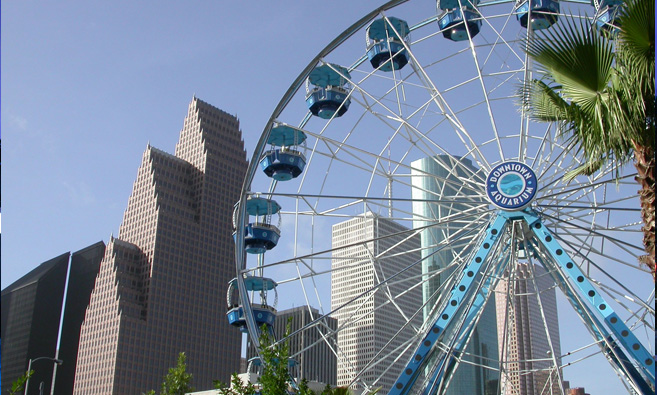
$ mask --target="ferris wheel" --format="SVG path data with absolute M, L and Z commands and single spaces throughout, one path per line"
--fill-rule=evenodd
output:
M 340 34 L 305 67 L 276 106 L 256 146 L 234 214 L 237 275 L 229 290 L 229 322 L 247 333 L 257 353 L 261 330 L 272 331 L 279 312 L 292 307 L 303 310 L 311 317 L 275 341 L 302 343 L 290 353 L 298 377 L 311 353 L 321 354 L 326 364 L 335 364 L 334 382 L 360 392 L 377 390 L 392 394 L 423 393 L 564 394 L 570 368 L 598 369 L 600 359 L 629 392 L 654 393 L 654 289 L 650 272 L 637 263 L 642 251 L 641 220 L 633 167 L 624 168 L 619 176 L 609 167 L 587 177 L 564 181 L 564 175 L 582 164 L 582 160 L 560 135 L 559 125 L 530 121 L 520 105 L 519 93 L 527 81 L 542 77 L 522 50 L 524 43 L 568 15 L 592 14 L 600 29 L 610 29 L 620 1 L 573 2 L 550 0 L 441 0 L 437 1 L 391 1 L 369 13 Z

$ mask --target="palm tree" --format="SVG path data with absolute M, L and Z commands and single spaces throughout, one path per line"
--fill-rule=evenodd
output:
M 584 163 L 566 175 L 567 182 L 580 175 L 591 175 L 604 166 L 612 166 L 618 178 L 621 166 L 632 161 L 637 169 L 636 181 L 642 186 L 639 192 L 646 254 L 638 259 L 649 268 L 655 279 L 655 100 L 654 0 L 629 0 L 622 9 L 618 29 L 600 30 L 585 19 L 572 17 L 554 27 L 536 33 L 535 39 L 527 41 L 526 50 L 529 56 L 538 63 L 544 74 L 541 80 L 533 80 L 523 88 L 523 104 L 533 119 L 560 123 L 560 134 Z

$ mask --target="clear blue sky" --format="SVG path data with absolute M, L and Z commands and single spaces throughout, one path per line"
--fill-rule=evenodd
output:
M 2 1 L 1 6 L 1 44 L 2 54 L 1 129 L 4 136 L 2 174 L 2 289 L 44 261 L 68 251 L 76 251 L 117 233 L 146 144 L 172 153 L 192 95 L 239 117 L 249 157 L 272 111 L 293 79 L 330 40 L 383 1 L 316 0 L 263 2 L 265 1 L 124 1 Z M 597 391 L 594 371 L 579 377 L 565 377 L 578 385 L 585 385 L 592 395 L 606 394 L 604 380 Z

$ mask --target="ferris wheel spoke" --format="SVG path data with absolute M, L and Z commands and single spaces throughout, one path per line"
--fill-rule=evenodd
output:
M 432 96 L 429 100 L 419 107 L 407 117 L 396 119 L 404 129 L 408 131 L 408 134 L 400 135 L 413 146 L 421 151 L 427 156 L 431 156 L 439 154 L 448 156 L 457 161 L 457 158 L 447 149 L 440 145 L 436 144 L 435 140 L 429 139 L 427 134 L 420 132 L 418 128 L 420 124 L 412 125 L 412 121 L 416 115 L 420 115 L 421 110 L 424 112 L 428 111 L 428 106 L 436 99 Z M 388 122 L 388 118 L 377 115 L 382 121 L 386 123 Z M 424 148 L 415 145 L 419 142 L 422 143 Z M 449 117 L 443 119 L 448 122 L 451 122 Z M 463 167 L 464 170 L 471 171 L 469 168 Z M 441 120 L 436 126 L 440 125 L 443 121 Z M 404 156 L 406 156 L 409 152 L 407 150 Z M 389 143 L 393 140 L 392 139 L 389 139 Z M 401 130 L 398 127 L 396 131 Z M 466 111 L 466 109 L 460 111 Z
M 413 61 L 411 64 L 416 74 L 430 91 L 431 93 L 431 98 L 434 103 L 442 112 L 449 121 L 458 137 L 464 145 L 466 147 L 475 154 L 475 159 L 478 163 L 482 163 L 489 169 L 490 165 L 482 154 L 478 149 L 476 144 L 466 129 L 448 104 L 444 97 L 437 88 L 427 73 L 418 61 L 413 55 L 412 51 L 408 50 Z
M 433 228 L 454 220 L 452 219 L 434 223 L 396 234 L 392 234 L 362 241 L 357 242 L 343 246 L 320 251 L 259 266 L 257 270 L 265 269 L 313 259 L 320 259 L 334 252 L 365 244 L 402 236 L 408 240 L 423 229 Z M 455 242 L 471 243 L 472 236 L 482 231 L 481 227 L 471 226 L 469 227 L 459 227 L 447 238 L 431 246 L 430 249 L 437 249 L 429 255 L 433 255 L 444 249 L 449 250 Z M 324 272 L 320 272 L 313 269 L 312 274 L 305 274 L 304 278 L 327 273 L 345 270 L 359 266 L 369 260 L 362 260 L 349 265 L 331 269 Z M 394 276 L 398 276 L 409 268 L 407 266 L 400 271 L 395 273 Z M 459 218 L 466 219 L 471 216 L 465 215 L 455 215 L 454 218 Z M 296 281 L 296 277 L 291 279 L 278 281 L 281 283 Z M 255 272 L 256 268 L 244 271 L 244 273 L 248 273 Z M 337 258 L 325 258 L 334 260 Z M 412 250 L 406 253 L 413 252 Z
M 471 52 L 474 64 L 477 71 L 478 76 L 478 80 L 480 84 L 482 93 L 485 100 L 486 106 L 492 131 L 494 135 L 498 150 L 499 150 L 500 160 L 504 160 L 505 157 L 495 119 L 489 98 L 489 93 L 487 89 L 485 80 L 481 70 L 476 50 L 474 45 L 470 45 Z M 468 34 L 469 40 L 472 40 L 471 34 L 469 28 L 465 28 Z
M 575 286 L 567 280 L 567 276 L 562 271 L 557 262 L 551 261 L 549 255 L 553 255 L 551 250 L 544 259 L 544 264 L 548 264 L 560 278 L 557 283 L 566 293 L 571 303 L 575 306 L 577 311 L 594 338 L 603 341 L 599 344 L 603 353 L 609 358 L 618 374 L 625 377 L 635 386 L 639 388 L 647 387 L 650 383 L 643 380 L 636 366 L 626 360 L 625 352 L 631 355 L 633 359 L 639 363 L 639 369 L 648 370 L 644 373 L 650 374 L 649 364 L 640 366 L 646 360 L 641 356 L 647 354 L 646 350 L 639 343 L 631 350 L 624 343 L 622 349 L 613 347 L 614 343 L 612 334 L 623 342 L 623 337 L 631 338 L 633 342 L 637 341 L 634 335 L 626 329 L 627 327 L 623 322 L 618 325 L 624 329 L 622 334 L 618 333 L 618 328 L 603 321 L 590 301 L 585 300 L 577 290 L 580 285 Z M 613 316 L 617 313 L 602 299 L 604 310 L 610 309 Z M 581 277 L 586 285 L 591 284 Z M 619 323 L 618 318 L 613 323 Z M 546 245 L 546 249 L 551 249 Z M 636 351 L 637 356 L 632 350 Z
M 648 305 L 633 291 L 622 283 L 622 282 L 599 265 L 593 260 L 585 256 L 575 249 L 574 250 L 571 242 L 563 238 L 559 240 L 570 247 L 573 252 L 583 260 L 585 264 L 595 268 L 600 273 L 604 276 L 605 281 L 597 280 L 591 277 L 590 270 L 585 270 L 584 272 L 588 279 L 594 283 L 611 290 L 611 284 L 613 284 L 625 292 L 624 298 L 631 298 L 631 300 L 645 308 L 647 308 L 654 311 L 654 309 Z M 615 291 L 619 294 L 623 294 L 621 291 Z M 579 266 L 583 268 L 583 264 Z M 636 269 L 635 265 L 632 269 Z
M 577 241 L 576 245 L 564 238 L 560 239 L 578 256 L 581 256 L 586 264 L 599 268 L 593 259 L 588 258 L 591 254 L 597 257 L 602 257 L 609 261 L 623 265 L 633 269 L 638 269 L 638 265 L 628 262 L 624 259 L 616 258 L 608 253 L 605 253 L 603 248 L 604 246 L 599 243 L 593 243 L 597 240 L 604 240 L 603 238 L 595 237 L 589 233 L 574 233 L 570 228 L 562 227 L 560 229 L 564 236 L 566 235 Z M 627 247 L 626 245 L 618 244 L 617 247 L 625 253 L 632 257 L 637 257 Z
M 545 189 L 545 193 L 540 199 L 550 199 L 548 198 L 558 199 L 566 195 L 577 193 L 590 193 L 595 190 L 606 185 L 616 185 L 616 183 L 621 183 L 635 176 L 635 174 L 631 174 L 620 177 L 619 180 L 609 179 L 593 181 L 566 188 L 552 189 Z
M 590 235 L 599 237 L 603 238 L 608 241 L 614 243 L 614 245 L 621 248 L 625 248 L 629 251 L 633 250 L 639 252 L 644 251 L 641 247 L 623 240 L 604 234 L 597 230 L 585 228 L 570 222 L 568 223 L 571 227 L 588 232 Z M 545 216 L 559 223 L 563 221 L 544 213 Z M 567 229 L 567 227 L 561 227 L 561 229 Z M 611 258 L 610 256 L 606 258 Z
M 548 294 L 548 289 L 551 288 L 551 281 L 545 277 L 550 275 L 546 272 L 541 275 L 536 275 L 537 266 L 533 264 L 531 256 L 529 258 L 530 264 L 527 266 L 531 283 L 531 293 L 535 293 L 535 297 L 541 317 L 541 320 L 544 331 L 545 339 L 547 339 L 548 349 L 547 361 L 543 361 L 543 363 L 548 362 L 548 366 L 541 366 L 550 370 L 550 374 L 556 373 L 556 378 L 557 390 L 564 394 L 565 390 L 563 384 L 564 380 L 561 373 L 559 360 L 557 358 L 560 352 L 560 344 L 555 344 L 554 334 L 550 330 L 553 326 L 554 317 L 550 317 L 549 321 L 546 316 L 547 309 L 544 306 L 543 297 L 549 298 L 550 297 L 555 298 L 554 294 Z M 551 304 L 556 304 L 556 300 L 544 303 Z M 538 281 L 542 281 L 543 286 L 539 287 Z M 553 386 L 550 386 L 550 393 L 554 390 Z M 553 381 L 549 380 L 550 384 Z M 544 384 L 547 385 L 548 381 Z
M 640 221 L 630 222 L 620 222 L 619 216 L 625 217 L 627 212 L 635 212 L 635 210 L 618 210 L 614 208 L 591 208 L 584 206 L 580 207 L 574 206 L 565 206 L 569 209 L 562 212 L 553 208 L 544 210 L 545 216 L 549 215 L 553 218 L 558 218 L 561 228 L 573 228 L 579 223 L 579 230 L 592 229 L 609 234 L 621 231 L 640 232 Z M 618 214 L 616 217 L 613 225 L 609 225 L 611 214 Z M 570 225 L 572 220 L 573 226 Z
M 504 37 L 503 33 L 509 28 L 509 24 L 512 18 L 512 14 L 486 16 L 485 14 L 478 12 L 482 20 L 493 33 L 494 40 L 493 42 L 485 36 L 483 39 L 491 48 L 489 51 L 484 64 L 487 64 L 492 56 L 499 56 L 499 53 L 494 50 L 497 46 L 503 45 L 505 49 L 504 52 L 515 58 L 518 63 L 525 64 L 525 58 L 518 51 L 516 47 L 513 46 L 514 42 Z M 500 17 L 504 19 L 501 27 L 499 31 L 491 21 L 500 19 Z M 501 64 L 507 66 L 511 63 L 507 60 L 501 59 Z M 484 4 L 480 4 L 479 9 L 486 6 Z
M 321 136 L 315 135 L 309 132 L 308 134 L 322 141 L 327 148 L 327 152 L 316 150 L 315 155 L 324 156 L 332 160 L 347 164 L 368 173 L 373 173 L 383 177 L 388 177 L 388 172 L 384 169 L 380 168 L 382 162 L 387 162 L 395 166 L 397 172 L 400 168 L 409 172 L 412 168 L 402 162 L 383 157 L 379 154 L 369 152 L 359 148 Z M 458 161 L 454 161 L 455 165 L 457 169 L 468 172 L 473 178 L 482 177 L 475 174 L 472 170 Z M 441 182 L 456 183 L 452 180 L 445 180 L 433 175 L 437 182 Z M 471 182 L 472 178 L 464 178 L 463 187 L 467 187 Z M 347 160 L 346 158 L 338 157 L 338 152 L 342 152 L 354 161 Z M 365 161 L 364 157 L 368 157 L 373 159 L 375 164 Z
M 379 198 L 356 196 L 326 196 L 310 195 L 288 194 L 276 193 L 271 196 L 280 196 L 287 197 L 296 196 L 309 209 L 305 210 L 299 208 L 298 212 L 291 212 L 281 211 L 281 215 L 289 216 L 308 217 L 319 217 L 353 218 L 363 214 L 348 214 L 343 212 L 347 209 L 351 208 L 364 204 L 362 203 L 377 205 L 387 204 L 391 199 L 385 198 Z M 472 198 L 466 199 L 460 196 L 442 196 L 441 198 L 433 199 L 426 202 L 451 205 L 456 204 L 469 207 L 461 209 L 461 212 L 452 214 L 444 217 L 442 223 L 446 221 L 465 221 L 467 217 L 478 216 L 491 212 L 492 210 L 476 196 Z M 316 198 L 322 201 L 334 201 L 339 205 L 331 206 L 323 211 L 318 211 L 313 202 Z M 409 203 L 414 201 L 410 199 L 393 199 L 392 202 L 405 203 Z M 416 216 L 417 220 L 421 220 L 423 216 Z M 403 213 L 407 212 L 403 210 L 397 210 Z
M 627 323 L 631 320 L 646 326 L 651 330 L 655 330 L 654 324 L 652 324 L 645 320 L 645 316 L 641 317 L 638 313 L 643 309 L 645 309 L 646 313 L 652 313 L 654 316 L 654 309 L 641 300 L 637 300 L 637 296 L 630 293 L 629 295 L 621 293 L 617 290 L 599 282 L 594 282 L 605 294 L 619 306 L 623 308 L 628 314 Z M 631 308 L 624 302 L 629 301 L 635 304 L 636 306 Z

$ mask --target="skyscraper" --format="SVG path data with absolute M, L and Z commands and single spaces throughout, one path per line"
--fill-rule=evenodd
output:
M 7 393 L 11 387 L 12 382 L 25 373 L 28 368 L 29 360 L 41 357 L 55 358 L 58 333 L 70 252 L 68 252 L 43 263 L 3 290 L 1 294 L 2 382 L 2 393 Z M 30 393 L 38 393 L 39 384 L 43 382 L 49 391 L 53 372 L 53 361 L 42 360 L 35 363 L 32 367 L 34 374 L 31 378 Z
M 558 374 L 551 359 L 554 355 L 558 366 L 561 366 L 561 353 L 555 289 L 554 281 L 542 266 L 525 263 L 518 263 L 513 271 L 500 281 L 496 288 L 498 339 L 500 346 L 500 359 L 510 361 L 506 366 L 502 366 L 501 385 L 503 395 L 523 395 L 556 394 L 561 393 Z
M 241 334 L 228 326 L 225 314 L 224 298 L 229 280 L 234 277 L 232 227 L 231 217 L 233 204 L 238 200 L 247 162 L 238 119 L 198 99 L 193 97 L 173 156 L 149 145 L 144 153 L 118 235 L 109 240 L 82 327 L 74 390 L 75 394 L 136 394 L 158 387 L 169 367 L 175 366 L 178 354 L 185 351 L 187 358 L 187 371 L 193 375 L 193 385 L 198 389 L 211 388 L 213 379 L 228 381 L 230 374 L 239 369 Z
M 411 266 L 419 260 L 420 240 L 409 229 L 394 221 L 371 213 L 363 215 L 334 225 L 332 229 L 332 283 L 331 302 L 333 311 L 347 302 L 354 301 L 333 314 L 342 330 L 338 333 L 338 386 L 349 385 L 354 378 L 351 372 L 363 370 L 379 350 L 383 349 L 387 342 L 394 339 L 385 349 L 391 351 L 400 346 L 404 340 L 414 336 L 413 325 L 408 326 L 395 338 L 396 332 L 405 324 L 407 319 L 402 313 L 410 315 L 421 307 L 421 291 L 419 287 L 411 288 L 412 283 L 403 281 L 407 278 L 418 278 L 422 272 L 419 265 Z M 361 375 L 361 379 L 369 384 L 374 383 L 375 388 L 381 387 L 380 393 L 385 394 L 391 387 L 407 360 L 409 355 L 402 356 L 390 371 L 384 371 L 398 355 L 398 351 L 377 356 L 379 362 Z M 411 265 L 401 277 L 369 294 L 356 298 L 372 287 Z M 418 314 L 412 321 L 417 328 L 421 323 L 422 317 Z M 404 295 L 391 302 L 389 295 L 399 295 L 406 291 Z M 363 387 L 356 387 L 355 391 L 361 391 Z
M 460 224 L 473 219 L 466 214 L 476 212 L 474 207 L 480 198 L 474 194 L 471 184 L 476 183 L 479 173 L 470 160 L 446 155 L 438 155 L 411 162 L 414 228 L 423 228 L 420 234 L 422 246 L 423 302 L 426 303 L 424 311 L 424 320 L 429 319 L 431 310 L 437 302 L 437 291 L 441 288 L 452 271 L 450 265 L 461 256 L 468 253 L 452 238 L 460 229 Z M 452 378 L 446 393 L 450 395 L 468 394 L 481 395 L 496 393 L 498 376 L 495 369 L 488 369 L 480 366 L 487 363 L 472 355 L 494 359 L 498 352 L 496 332 L 495 305 L 491 298 L 485 307 L 468 345 L 465 350 L 465 360 L 472 363 L 461 363 Z M 471 203 L 458 202 L 468 199 Z
M 320 324 L 309 330 L 299 331 L 318 317 L 320 312 L 316 309 L 300 306 L 277 312 L 274 328 L 274 335 L 276 339 L 281 339 L 285 334 L 289 324 L 290 333 L 299 332 L 288 340 L 289 354 L 296 362 L 296 367 L 291 371 L 297 379 L 305 379 L 335 386 L 337 374 L 337 359 L 331 348 L 335 349 L 335 331 L 337 327 L 337 319 L 330 317 L 322 320 Z M 255 350 L 253 346 L 249 346 L 247 354 L 249 359 L 255 356 Z
M 44 263 L 12 284 L 2 291 L 2 353 L 3 361 L 2 392 L 6 393 L 13 382 L 27 371 L 29 360 L 42 357 L 55 358 L 65 361 L 61 366 L 53 365 L 53 361 L 46 359 L 38 361 L 32 367 L 35 372 L 30 381 L 29 393 L 39 393 L 40 383 L 44 384 L 44 393 L 50 393 L 55 379 L 57 394 L 72 394 L 80 327 L 105 247 L 104 242 L 100 241 L 72 254 L 65 253 Z M 58 333 L 62 333 L 57 351 Z M 64 300 L 64 288 L 67 296 Z M 64 309 L 61 304 L 65 301 Z M 67 268 L 69 273 L 67 282 Z

